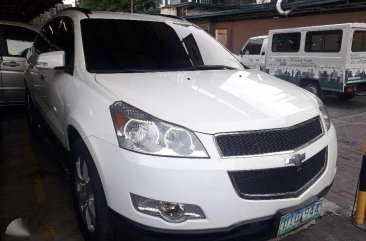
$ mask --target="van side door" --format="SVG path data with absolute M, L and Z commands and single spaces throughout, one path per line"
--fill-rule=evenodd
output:
M 349 54 L 346 65 L 346 74 L 345 85 L 356 85 L 357 87 L 361 87 L 361 89 L 366 89 L 366 28 L 352 28 L 350 33 L 351 39 L 349 49 L 348 47 Z

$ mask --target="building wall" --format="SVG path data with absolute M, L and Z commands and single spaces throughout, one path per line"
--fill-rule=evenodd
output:
M 355 22 L 366 22 L 366 12 L 350 12 L 348 13 L 343 13 L 319 15 L 301 16 L 299 17 L 293 16 L 286 18 L 263 19 L 251 20 L 241 20 L 231 21 L 215 22 L 212 19 L 212 22 L 207 21 L 192 21 L 214 36 L 215 36 L 216 30 L 221 29 L 227 29 L 228 36 L 227 37 L 227 48 L 237 55 L 241 48 L 250 37 L 263 35 L 267 35 L 269 30 L 274 29 L 320 25 Z

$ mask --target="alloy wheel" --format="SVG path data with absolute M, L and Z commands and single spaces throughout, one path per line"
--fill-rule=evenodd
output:
M 78 205 L 82 218 L 84 224 L 87 228 L 89 232 L 94 232 L 96 224 L 96 214 L 94 200 L 94 194 L 91 181 L 92 181 L 89 175 L 89 172 L 87 164 L 83 158 L 79 156 L 76 162 L 75 174 L 75 178 L 76 192 L 78 201 Z

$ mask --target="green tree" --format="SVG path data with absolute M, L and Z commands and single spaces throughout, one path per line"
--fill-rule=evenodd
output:
M 132 0 L 77 0 L 77 4 L 79 7 L 86 8 L 91 10 L 108 11 L 120 11 L 129 12 L 131 8 L 130 4 Z M 134 12 L 142 12 L 158 8 L 160 0 L 133 0 L 134 8 Z

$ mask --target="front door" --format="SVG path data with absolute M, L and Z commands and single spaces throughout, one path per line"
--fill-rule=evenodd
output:
M 61 138 L 65 134 L 64 131 L 63 124 L 65 120 L 65 114 L 64 110 L 65 108 L 63 100 L 63 93 L 59 90 L 64 88 L 67 84 L 67 83 L 71 82 L 73 77 L 74 55 L 74 31 L 72 19 L 64 17 L 59 20 L 58 29 L 57 28 L 58 33 L 55 39 L 53 46 L 57 51 L 65 51 L 65 65 L 71 67 L 70 69 L 66 70 L 52 70 L 49 73 L 49 78 L 46 74 L 45 88 L 47 99 L 46 104 L 46 109 L 47 107 L 51 126 L 57 135 Z
M 32 45 L 35 38 L 37 34 L 35 31 L 28 29 L 24 27 L 13 25 L 3 25 L 2 28 L 5 40 L 5 52 L 2 57 L 2 61 L 0 67 L 2 75 L 2 89 L 3 101 L 4 101 L 10 104 L 24 103 L 24 96 L 25 84 L 23 74 L 24 76 L 25 59 L 27 51 Z
M 55 51 L 55 49 L 53 46 L 54 41 L 57 34 L 57 30 L 59 25 L 59 19 L 54 19 L 42 27 L 41 31 L 34 44 L 33 52 L 30 58 L 32 63 L 30 66 L 30 75 L 32 79 L 33 89 L 33 93 L 36 104 L 44 115 L 44 116 L 48 122 L 48 111 L 46 103 L 47 102 L 46 89 L 46 81 L 52 81 L 50 74 L 53 74 L 54 70 L 44 70 L 38 69 L 36 65 L 39 54 Z
M 2 31 L 2 25 L 0 25 L 0 105 L 2 105 L 4 104 L 3 95 L 2 75 L 2 71 L 1 67 L 2 65 L 2 56 L 5 54 L 6 50 L 6 43 L 4 35 Z

